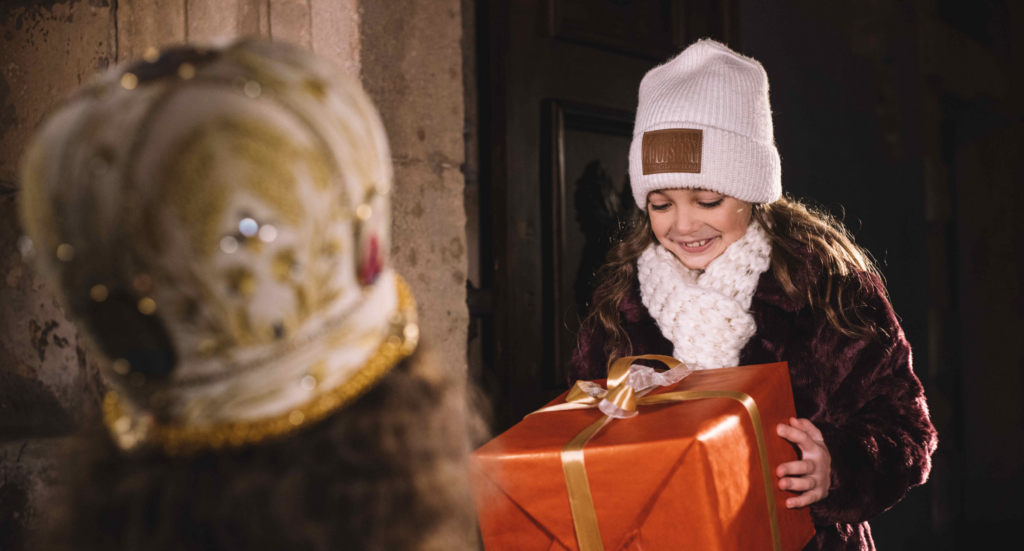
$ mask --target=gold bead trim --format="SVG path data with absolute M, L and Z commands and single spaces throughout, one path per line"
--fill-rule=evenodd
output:
M 334 412 L 351 403 L 369 390 L 395 366 L 415 350 L 419 334 L 416 318 L 415 299 L 405 280 L 396 274 L 395 278 L 398 295 L 398 306 L 407 323 L 397 327 L 397 333 L 383 340 L 375 353 L 354 376 L 336 388 L 320 394 L 311 401 L 274 417 L 252 421 L 229 422 L 208 426 L 184 426 L 160 423 L 151 419 L 132 419 L 122 405 L 120 396 L 112 390 L 105 395 L 103 406 L 104 421 L 116 443 L 124 450 L 153 446 L 171 456 L 190 455 L 203 450 L 216 450 L 260 443 L 269 439 L 287 436 L 323 419 Z

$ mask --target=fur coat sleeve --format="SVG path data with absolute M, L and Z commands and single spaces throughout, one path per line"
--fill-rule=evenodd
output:
M 828 497 L 810 507 L 819 534 L 808 549 L 873 549 L 866 521 L 893 506 L 914 486 L 926 481 L 930 468 L 930 458 L 937 444 L 936 433 L 930 421 L 922 387 L 912 370 L 911 349 L 885 295 L 884 285 L 874 274 L 858 273 L 853 289 L 863 315 L 876 330 L 872 338 L 851 338 L 836 330 L 819 310 L 812 309 L 804 299 L 789 297 L 770 271 L 763 274 L 750 307 L 758 331 L 741 352 L 741 365 L 788 361 L 797 415 L 808 419 L 820 429 L 832 459 L 831 489 Z M 672 346 L 643 307 L 638 288 L 620 304 L 621 321 L 632 343 L 632 348 L 618 351 L 618 355 L 654 353 L 672 355 Z M 578 378 L 599 378 L 605 375 L 608 352 L 605 348 L 607 338 L 602 329 L 586 323 L 582 329 L 569 371 Z M 815 273 L 797 274 L 804 284 L 815 284 Z
M 751 307 L 759 329 L 742 354 L 743 364 L 789 361 L 797 414 L 815 424 L 821 431 L 833 461 L 830 495 L 810 508 L 817 524 L 860 524 L 896 504 L 910 488 L 926 481 L 931 466 L 930 459 L 937 442 L 936 433 L 930 421 L 922 387 L 912 368 L 911 349 L 885 295 L 883 283 L 874 274 L 858 273 L 854 292 L 866 321 L 876 328 L 872 338 L 854 338 L 842 334 L 809 307 L 786 296 L 773 278 L 763 282 L 755 296 L 761 299 Z

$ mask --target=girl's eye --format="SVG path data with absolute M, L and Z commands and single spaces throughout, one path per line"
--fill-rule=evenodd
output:
M 651 203 L 650 206 L 651 210 L 658 211 L 664 211 L 668 209 L 671 204 L 670 203 L 660 204 L 661 205 Z
M 724 198 L 721 198 L 716 201 L 712 202 L 699 202 L 698 204 L 702 207 L 707 209 L 711 209 L 715 208 L 719 206 L 723 203 Z

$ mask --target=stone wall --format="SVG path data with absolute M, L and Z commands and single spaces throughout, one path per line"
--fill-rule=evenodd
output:
M 467 275 L 463 164 L 464 160 L 462 57 L 460 43 L 462 29 L 460 0 L 389 0 L 385 2 L 367 0 L 362 4 L 359 32 L 362 83 L 379 108 L 389 137 L 395 168 L 396 192 L 393 198 L 393 231 L 392 257 L 396 267 L 410 283 L 418 299 L 426 338 L 447 365 L 461 373 L 466 371 L 466 335 L 469 320 L 465 297 Z
M 58 480 L 53 462 L 62 437 L 92 418 L 99 392 L 95 381 L 97 370 L 77 332 L 29 264 L 24 262 L 17 242 L 21 234 L 17 214 L 18 164 L 25 143 L 44 118 L 72 89 L 117 61 L 115 14 L 108 2 L 6 2 L 0 5 L 0 138 L 0 550 L 27 549 L 33 528 L 41 528 L 43 503 Z
M 250 34 L 290 42 L 309 48 L 348 74 L 359 77 L 381 111 L 392 146 L 396 176 L 393 261 L 419 298 L 424 336 L 450 369 L 464 373 L 468 315 L 465 304 L 466 252 L 463 163 L 463 97 L 460 0 L 93 0 L 6 0 L 0 4 L 0 258 L 0 550 L 15 551 L 29 547 L 33 532 L 45 526 L 41 510 L 59 479 L 55 465 L 63 438 L 84 423 L 95 422 L 102 384 L 98 376 L 99 356 L 91 351 L 19 250 L 18 197 L 18 163 L 26 141 L 44 118 L 74 88 L 114 63 L 142 57 L 149 49 L 182 42 L 201 42 Z

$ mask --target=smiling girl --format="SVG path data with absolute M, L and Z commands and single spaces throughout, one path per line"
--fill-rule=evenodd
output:
M 635 354 L 669 354 L 700 370 L 788 361 L 798 417 L 776 428 L 778 435 L 799 447 L 801 459 L 778 466 L 778 488 L 792 492 L 787 507 L 809 507 L 818 532 L 806 549 L 850 550 L 874 548 L 867 520 L 896 504 L 910 488 L 926 481 L 936 443 L 922 388 L 911 367 L 911 352 L 874 264 L 837 220 L 782 195 L 780 160 L 774 144 L 767 76 L 760 64 L 712 41 L 697 42 L 677 57 L 647 74 L 642 83 L 630 159 L 630 175 L 635 201 L 644 213 L 607 255 L 569 370 L 576 379 L 601 378 L 614 359 Z

